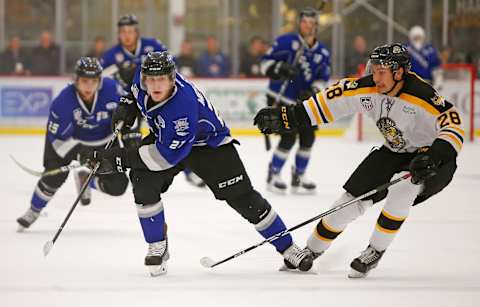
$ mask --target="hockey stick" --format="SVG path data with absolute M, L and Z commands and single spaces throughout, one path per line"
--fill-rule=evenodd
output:
M 271 242 L 291 232 L 312 222 L 331 214 L 344 208 L 356 202 L 364 199 L 376 193 L 387 189 L 391 186 L 396 184 L 411 177 L 411 173 L 407 173 L 401 177 L 379 186 L 368 192 L 349 201 L 334 207 L 314 217 L 299 224 L 274 235 L 257 244 L 250 247 L 222 260 L 217 262 L 212 259 L 208 257 L 204 257 L 200 259 L 201 265 L 207 268 L 212 268 L 223 263 L 233 259 L 246 253 L 258 247 Z
M 292 63 L 292 66 L 296 66 L 304 52 L 304 49 L 309 46 L 306 46 L 306 42 L 300 37 L 301 46 L 299 46 L 299 48 L 296 53 L 294 59 Z M 286 78 L 281 85 L 279 92 L 276 94 L 275 99 L 275 104 L 279 103 L 287 88 L 288 84 L 290 80 Z M 269 151 L 271 148 L 271 144 L 270 135 L 268 134 L 264 134 L 266 151 Z
M 31 169 L 24 165 L 23 165 L 11 155 L 10 156 L 10 157 L 15 163 L 18 166 L 23 170 L 28 173 L 34 176 L 39 177 L 43 177 L 56 175 L 62 173 L 68 172 L 71 170 L 81 167 L 85 167 L 85 165 L 81 165 L 77 163 L 73 162 L 72 164 L 59 167 L 60 168 L 53 169 L 46 171 L 42 172 Z
M 67 215 L 64 219 L 61 225 L 55 234 L 52 240 L 46 242 L 43 248 L 44 256 L 47 256 L 50 251 L 53 247 L 63 229 L 70 217 L 77 205 L 93 177 L 96 173 L 100 166 L 100 162 L 97 162 L 96 164 L 89 174 L 86 180 L 82 186 L 78 195 L 69 211 Z M 108 142 L 104 148 L 108 149 L 112 146 L 118 135 L 123 125 L 123 122 L 120 122 L 115 128 L 115 130 L 111 138 Z

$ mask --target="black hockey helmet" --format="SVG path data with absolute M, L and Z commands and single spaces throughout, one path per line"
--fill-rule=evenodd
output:
M 103 68 L 99 61 L 95 58 L 93 57 L 81 57 L 77 62 L 74 69 L 76 77 L 95 78 L 100 78 L 103 70 Z
M 400 67 L 404 67 L 405 72 L 409 71 L 411 67 L 410 57 L 407 49 L 402 44 L 398 43 L 393 43 L 380 46 L 373 49 L 369 56 L 369 60 L 367 66 L 367 70 L 371 71 L 371 64 L 380 64 L 389 67 L 394 71 L 398 70 Z
M 166 51 L 158 51 L 154 52 L 149 52 L 143 62 L 142 61 L 141 70 L 142 76 L 148 76 L 169 75 L 172 80 L 176 79 L 175 78 L 176 71 L 176 66 L 174 61 L 173 56 Z
M 132 14 L 127 14 L 129 15 L 124 15 L 120 17 L 117 23 L 118 28 L 119 27 L 126 26 L 138 26 L 139 23 L 137 18 L 136 16 Z
M 299 16 L 299 22 L 302 18 L 306 17 L 313 18 L 318 24 L 318 11 L 315 9 L 311 7 L 306 7 L 300 11 Z

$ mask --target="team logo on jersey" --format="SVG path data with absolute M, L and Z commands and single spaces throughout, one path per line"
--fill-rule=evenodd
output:
M 404 107 L 403 105 L 403 112 L 407 114 L 413 115 L 417 113 L 416 112 L 415 108 L 405 105 Z
M 403 137 L 403 133 L 397 127 L 395 122 L 391 118 L 385 117 L 381 117 L 376 123 L 376 125 L 392 149 L 396 150 L 400 150 L 404 148 L 407 143 Z
M 349 81 L 346 85 L 346 87 L 348 90 L 355 89 L 358 87 L 358 83 L 356 81 L 352 80 L 353 81 Z
M 107 110 L 113 110 L 117 108 L 117 102 L 111 101 L 113 102 L 108 102 L 105 106 Z
M 185 136 L 189 134 L 188 129 L 189 129 L 189 125 L 188 118 L 186 117 L 184 118 L 180 118 L 176 120 L 173 121 L 175 128 L 174 126 L 177 135 L 181 136 Z
M 385 104 L 385 106 L 387 113 L 388 114 L 391 110 L 395 102 L 394 100 L 388 97 L 389 98 L 384 98 L 382 102 L 382 105 Z
M 300 46 L 300 45 L 299 41 L 293 40 L 291 44 L 292 49 L 294 50 L 298 50 Z
M 362 107 L 367 111 L 369 111 L 373 109 L 373 104 L 371 100 L 371 97 L 361 97 L 360 100 Z
M 121 63 L 125 60 L 125 58 L 123 54 L 121 53 L 117 53 L 116 52 L 115 57 L 116 62 Z
M 443 97 L 437 93 L 436 93 L 434 97 L 432 98 L 431 99 L 431 100 L 435 105 L 445 107 L 445 101 L 444 97 Z

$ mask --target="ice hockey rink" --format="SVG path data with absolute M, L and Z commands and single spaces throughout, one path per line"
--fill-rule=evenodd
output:
M 44 140 L 42 136 L 0 136 L 2 208 L 0 218 L 0 306 L 189 306 L 423 306 L 480 306 L 480 203 L 475 195 L 480 187 L 480 143 L 466 143 L 458 161 L 459 167 L 453 182 L 441 193 L 420 206 L 414 208 L 399 234 L 376 269 L 364 280 L 348 280 L 349 263 L 365 248 L 382 204 L 378 204 L 355 222 L 341 235 L 326 254 L 317 260 L 315 272 L 303 273 L 278 272 L 283 259 L 269 246 L 265 245 L 212 269 L 203 268 L 198 261 L 204 256 L 220 260 L 263 240 L 252 227 L 224 203 L 215 200 L 209 190 L 191 187 L 180 173 L 164 198 L 171 256 L 167 275 L 151 279 L 142 263 L 147 247 L 143 239 L 130 188 L 124 196 L 113 198 L 94 191 L 92 204 L 86 207 L 78 206 L 47 258 L 42 253 L 43 244 L 53 237 L 76 197 L 73 181 L 69 178 L 31 229 L 23 233 L 16 233 L 16 218 L 26 211 L 37 179 L 18 168 L 9 158 L 9 153 L 30 167 L 40 171 Z M 371 143 L 358 143 L 337 138 L 319 138 L 315 146 L 309 176 L 319 185 L 316 196 L 297 195 L 277 196 L 265 191 L 266 168 L 270 154 L 266 153 L 262 137 L 241 137 L 240 153 L 256 187 L 265 196 L 290 227 L 325 211 L 338 196 L 344 181 L 375 144 Z M 315 224 L 311 224 L 294 232 L 293 237 L 302 247 Z M 284 171 L 284 179 L 290 179 L 288 163 Z

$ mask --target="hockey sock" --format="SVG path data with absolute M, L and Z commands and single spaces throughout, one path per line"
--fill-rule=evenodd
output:
M 270 165 L 271 170 L 276 174 L 280 173 L 280 172 L 284 165 L 288 156 L 289 152 L 278 148 L 274 152 Z
M 31 201 L 31 209 L 37 212 L 40 212 L 47 204 L 51 199 L 55 193 L 57 189 L 48 186 L 40 180 L 39 180 L 35 188 Z
M 363 214 L 367 208 L 373 205 L 373 200 L 364 200 L 356 202 L 321 219 L 307 241 L 307 247 L 314 252 L 319 253 L 328 249 L 332 242 L 347 226 L 351 222 Z M 335 207 L 351 200 L 355 197 L 348 193 L 343 193 L 341 197 L 333 204 L 331 208 Z
M 304 174 L 310 159 L 311 152 L 310 148 L 300 148 L 297 152 L 295 156 L 295 169 L 296 173 L 300 175 Z
M 413 184 L 409 181 L 390 187 L 385 206 L 379 216 L 370 240 L 370 245 L 378 251 L 384 251 L 392 242 L 409 213 L 411 207 L 420 190 L 421 186 Z
M 266 239 L 286 229 L 286 227 L 282 220 L 272 208 L 269 212 L 259 223 L 255 224 L 255 229 Z M 293 244 L 292 236 L 289 234 L 276 239 L 270 243 L 281 253 Z
M 342 230 L 338 230 L 333 228 L 326 223 L 323 218 L 321 219 L 307 241 L 307 247 L 315 253 L 319 253 L 323 252 L 329 248 L 332 242 L 335 238 L 341 234 Z
M 137 204 L 137 211 L 145 239 L 147 243 L 152 243 L 161 241 L 165 240 L 165 223 L 164 210 L 162 201 L 159 201 L 158 203 L 150 205 L 141 205 Z

